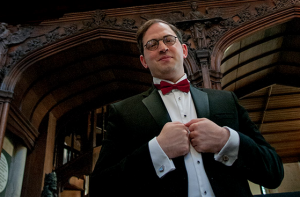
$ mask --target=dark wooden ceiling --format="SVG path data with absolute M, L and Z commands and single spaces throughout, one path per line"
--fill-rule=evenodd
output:
M 44 20 L 55 19 L 62 17 L 64 14 L 69 13 L 91 11 L 99 9 L 101 10 L 104 9 L 118 8 L 138 6 L 145 5 L 166 3 L 169 2 L 178 2 L 181 0 L 110 0 L 102 1 L 104 0 L 96 1 L 94 0 L 76 1 L 57 0 L 37 2 L 39 1 L 19 1 L 5 1 L 0 3 L 1 7 L 0 18 L 0 22 L 4 22 L 16 25 L 16 24 L 33 23 L 39 23 Z

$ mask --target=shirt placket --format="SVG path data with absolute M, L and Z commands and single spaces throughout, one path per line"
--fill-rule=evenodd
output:
M 178 107 L 179 112 L 181 120 L 181 122 L 185 124 L 186 123 L 190 121 L 190 117 L 188 113 L 188 109 L 184 104 L 186 103 L 185 99 L 186 101 L 185 94 L 187 94 L 177 90 L 173 90 L 173 91 L 175 98 L 176 103 Z
M 203 164 L 202 155 L 199 153 L 190 145 L 190 161 L 193 163 L 191 167 L 195 169 L 197 175 L 196 175 L 195 179 L 196 179 L 199 186 L 200 191 L 199 192 L 200 196 L 204 197 L 205 196 L 214 196 L 210 191 L 210 186 L 204 183 L 209 180 L 204 180 L 202 179 L 207 179 L 207 176 L 202 176 L 206 173 L 203 167 Z M 185 123 L 189 122 L 192 118 L 190 112 L 190 104 L 189 100 L 186 99 L 186 95 L 184 94 L 188 94 L 177 90 L 173 90 L 177 106 L 178 106 L 179 112 L 181 119 L 181 123 Z
M 213 194 L 211 192 L 210 186 L 204 183 L 208 183 L 210 181 L 208 180 L 205 181 L 204 179 L 207 179 L 207 176 L 202 176 L 207 173 L 204 171 L 203 164 L 202 155 L 196 151 L 192 146 L 190 150 L 191 151 L 191 155 L 195 168 L 198 180 L 200 191 L 202 197 L 207 196 L 213 196 Z
M 175 98 L 176 104 L 177 104 L 182 123 L 186 123 L 190 121 L 192 117 L 191 118 L 190 111 L 190 103 L 188 99 L 185 97 L 187 97 L 186 93 L 180 92 L 182 91 L 173 90 L 173 91 Z M 189 162 L 185 164 L 188 165 L 190 169 L 191 168 L 195 169 L 196 174 L 189 174 L 189 176 L 193 176 L 194 178 L 191 179 L 195 180 L 199 185 L 199 190 L 201 187 L 201 180 L 199 180 L 200 178 L 199 170 L 196 169 L 197 167 L 197 165 L 195 163 L 195 156 L 192 151 L 193 148 L 190 144 L 190 153 L 186 156 L 185 160 Z M 194 190 L 193 195 L 197 196 L 201 195 L 201 190 L 200 189 L 199 193 L 195 191 Z

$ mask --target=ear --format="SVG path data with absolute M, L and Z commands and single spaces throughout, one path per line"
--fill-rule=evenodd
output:
M 143 55 L 140 55 L 140 60 L 143 66 L 143 67 L 147 69 L 148 67 L 148 66 Z
M 182 44 L 183 53 L 183 57 L 186 58 L 188 55 L 188 49 L 186 44 Z

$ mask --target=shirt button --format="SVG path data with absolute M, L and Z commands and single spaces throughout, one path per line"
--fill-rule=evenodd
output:
M 200 161 L 198 159 L 197 163 L 200 164 Z
M 184 115 L 185 118 L 187 115 Z
M 181 100 L 181 97 L 179 97 L 178 100 Z
M 206 193 L 208 192 L 204 191 L 204 195 L 208 194 Z

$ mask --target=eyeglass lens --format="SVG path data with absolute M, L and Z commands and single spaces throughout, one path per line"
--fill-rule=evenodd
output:
M 153 39 L 147 42 L 147 44 L 145 45 L 148 50 L 155 50 L 157 49 L 159 45 L 159 41 L 162 40 L 163 40 L 164 44 L 168 46 L 174 45 L 176 41 L 176 39 L 177 37 L 171 35 L 167 35 L 169 36 L 166 36 L 159 40 Z

